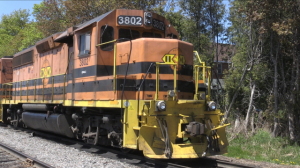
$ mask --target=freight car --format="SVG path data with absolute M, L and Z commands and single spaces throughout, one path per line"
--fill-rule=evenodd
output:
M 201 61 L 197 52 L 193 52 L 193 45 L 179 40 L 179 34 L 171 24 L 163 17 L 155 13 L 139 10 L 129 10 L 119 9 L 111 11 L 84 23 L 68 28 L 66 31 L 54 34 L 38 42 L 33 46 L 15 54 L 12 61 L 11 70 L 13 78 L 9 81 L 1 80 L 1 94 L 6 96 L 1 100 L 0 120 L 16 127 L 27 127 L 79 139 L 91 144 L 112 146 L 125 150 L 129 149 L 142 150 L 146 157 L 159 159 L 194 158 L 210 155 L 226 153 L 228 144 L 225 133 L 226 125 L 222 125 L 220 120 L 222 113 L 216 108 L 216 104 L 210 98 L 210 88 L 198 90 L 198 85 L 205 85 L 205 81 L 210 81 L 210 68 Z M 199 59 L 200 65 L 194 65 L 194 58 Z M 200 69 L 203 75 L 199 81 Z M 8 73 L 2 68 L 2 74 Z M 192 78 L 195 70 L 195 79 Z

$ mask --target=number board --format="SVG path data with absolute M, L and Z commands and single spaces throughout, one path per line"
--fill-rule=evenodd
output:
M 118 15 L 117 22 L 120 25 L 128 25 L 141 26 L 143 24 L 143 20 L 141 16 L 128 16 L 120 15 L 119 17 Z
M 164 31 L 165 29 L 165 25 L 163 21 L 155 20 L 157 19 L 152 19 L 153 27 L 160 30 Z

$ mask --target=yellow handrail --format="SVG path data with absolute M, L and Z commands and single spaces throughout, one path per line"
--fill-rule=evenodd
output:
M 116 91 L 116 53 L 117 49 L 116 51 L 117 47 L 117 43 L 115 41 L 114 43 L 114 60 L 113 75 L 114 78 L 113 83 L 113 88 L 114 94 Z
M 5 91 L 4 89 L 5 95 L 5 103 L 6 101 L 7 93 L 6 88 L 7 90 L 7 86 L 5 86 Z
M 28 100 L 28 82 L 30 81 L 27 81 L 27 102 Z
M 64 78 L 63 91 L 63 105 L 65 102 L 65 81 L 66 75 L 65 73 Z
M 14 94 L 15 92 L 14 102 L 15 104 L 16 100 L 16 82 L 15 84 L 15 90 Z
M 193 51 L 193 53 L 195 53 L 200 63 L 202 63 L 202 62 L 199 55 L 197 51 Z
M 11 86 L 13 85 L 9 85 L 9 101 L 11 98 L 11 91 L 12 87 Z
M 44 77 L 42 81 L 43 87 L 42 94 L 43 92 L 42 96 L 43 94 L 43 103 L 44 101 L 44 79 L 45 79 Z
M 22 101 L 22 81 L 19 83 L 21 83 L 20 88 L 20 101 Z
M 175 97 L 174 95 L 173 100 L 176 100 L 177 92 L 177 68 L 176 70 L 177 64 L 175 63 L 164 63 L 156 62 L 156 87 L 155 100 L 158 100 L 159 92 L 159 65 L 173 65 L 174 67 L 174 89 Z
M 202 63 L 202 65 L 196 65 L 194 66 L 195 70 L 195 91 L 194 100 L 198 100 L 198 90 L 199 82 L 198 84 L 199 80 L 199 68 L 203 68 L 203 81 L 205 84 L 206 78 L 205 73 L 206 75 L 206 70 L 207 68 L 208 78 L 207 77 L 208 85 L 208 95 L 207 99 L 209 102 L 211 95 L 211 90 L 210 86 L 211 78 L 211 70 L 210 72 L 211 67 L 207 66 L 205 66 L 205 63 Z
M 34 101 L 36 101 L 36 80 L 35 78 L 35 82 L 34 93 Z
M 36 85 L 36 80 L 38 79 L 42 79 L 43 89 L 42 95 L 43 97 L 43 102 L 44 100 L 44 88 L 45 90 L 44 83 L 44 79 L 47 78 L 52 78 L 52 88 L 51 86 L 52 92 L 51 97 L 52 103 L 54 99 L 54 77 L 62 75 L 64 75 L 63 90 L 63 103 L 65 100 L 65 84 L 66 74 L 57 74 L 59 75 L 54 75 L 49 77 L 35 78 L 33 79 L 20 81 L 16 82 L 12 82 L 3 84 L 3 86 L 8 85 L 9 87 L 12 86 L 11 90 L 9 90 L 9 95 L 10 97 L 10 92 L 12 92 L 14 83 L 15 85 L 15 96 L 14 94 L 15 98 L 14 100 L 16 100 L 16 93 L 17 83 L 20 83 L 20 101 L 22 101 L 22 83 L 26 81 L 27 83 L 27 101 L 29 101 L 29 97 L 28 93 L 29 87 L 29 82 L 30 80 L 34 80 L 34 101 L 36 101 L 36 90 L 37 92 Z M 7 87 L 3 87 L 1 93 L 4 91 L 3 95 L 5 95 L 5 103 L 7 98 L 6 96 L 6 93 Z
M 208 85 L 208 93 L 206 98 L 208 102 L 209 100 L 210 102 L 211 94 L 211 67 L 207 66 L 205 66 L 205 62 L 202 62 L 197 51 L 194 51 L 194 52 L 196 55 L 198 59 L 200 64 L 203 64 L 201 65 L 194 65 L 195 73 L 195 91 L 194 100 L 198 100 L 198 90 L 199 82 L 198 84 L 199 80 L 199 68 L 204 68 L 202 69 L 203 75 L 203 80 L 205 84 L 206 78 L 205 73 L 206 75 L 206 70 L 207 68 L 208 78 L 207 77 Z
M 51 99 L 52 103 L 53 101 L 54 92 L 53 94 L 54 91 L 54 77 L 52 77 L 52 92 Z
M 116 90 L 116 56 L 117 42 L 116 44 L 117 40 L 116 39 L 114 40 L 103 43 L 95 45 L 97 46 L 95 47 L 111 43 L 114 43 L 114 60 L 113 75 L 113 79 L 114 77 L 113 82 L 113 90 L 115 94 Z
M 97 46 L 95 47 L 107 44 L 118 41 L 116 39 L 114 40 L 103 43 L 95 45 Z

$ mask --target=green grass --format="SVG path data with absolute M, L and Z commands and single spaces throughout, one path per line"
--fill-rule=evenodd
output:
M 259 161 L 263 161 L 287 165 L 300 165 L 300 146 L 296 144 L 290 144 L 288 140 L 280 137 L 276 138 L 272 138 L 270 133 L 262 130 L 261 130 L 251 137 L 247 138 L 242 134 L 235 136 L 237 137 L 229 141 L 228 153 L 224 156 L 239 158 L 237 159 L 247 159 Z M 228 137 L 232 136 L 229 133 Z

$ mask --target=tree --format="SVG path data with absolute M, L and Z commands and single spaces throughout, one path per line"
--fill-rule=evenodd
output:
M 92 19 L 105 13 L 115 9 L 139 9 L 150 10 L 158 4 L 161 0 L 155 1 L 137 0 L 133 1 L 125 0 L 121 1 L 117 0 L 45 0 L 40 4 L 35 4 L 33 14 L 38 22 L 38 28 L 46 37 L 57 32 L 63 31 L 69 27 L 79 24 Z
M 299 105 L 296 103 L 299 99 L 299 39 L 298 28 L 300 24 L 300 19 L 296 16 L 300 9 L 300 2 L 296 0 L 285 0 L 281 1 L 265 0 L 251 0 L 247 1 L 241 0 L 234 0 L 232 4 L 230 19 L 233 25 L 229 28 L 229 32 L 232 42 L 237 46 L 237 53 L 232 61 L 234 65 L 230 71 L 230 75 L 226 80 L 226 85 L 230 101 L 235 96 L 231 93 L 236 93 L 240 103 L 234 103 L 235 108 L 243 109 L 242 112 L 246 117 L 246 130 L 251 110 L 251 103 L 257 109 L 263 110 L 266 118 L 272 125 L 272 136 L 284 135 L 288 135 L 293 142 L 296 138 L 296 131 L 295 126 L 298 126 L 300 121 L 297 117 L 299 114 Z M 244 74 L 239 67 L 246 69 L 247 62 L 253 64 L 253 71 L 249 72 L 245 75 L 244 81 L 240 82 L 240 85 L 231 85 L 234 77 Z M 248 60 L 245 56 L 257 51 L 256 50 L 260 51 L 261 55 L 252 61 L 241 61 Z M 243 102 L 247 102 L 248 110 L 242 108 Z M 247 85 L 251 88 L 255 88 L 256 91 L 251 90 Z M 265 100 L 259 98 L 264 96 Z M 261 96 L 255 96 L 256 94 Z M 287 132 L 282 130 L 288 130 Z
M 0 26 L 0 57 L 8 55 L 12 55 L 22 50 L 22 49 L 34 44 L 37 40 L 39 40 L 43 37 L 41 33 L 36 29 L 36 23 L 34 22 L 30 22 L 29 19 L 30 14 L 28 10 L 21 10 L 21 9 L 15 11 L 8 15 L 3 15 L 1 19 Z

